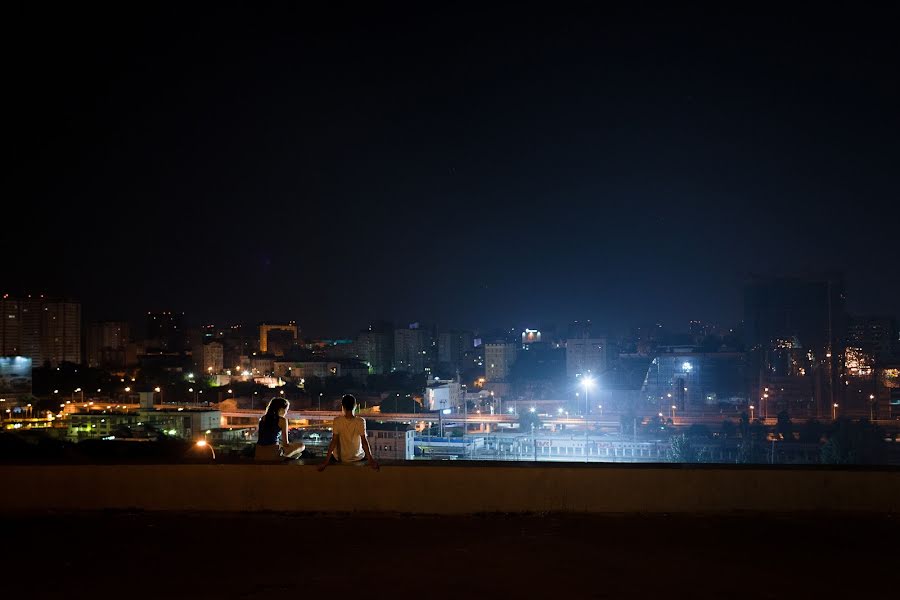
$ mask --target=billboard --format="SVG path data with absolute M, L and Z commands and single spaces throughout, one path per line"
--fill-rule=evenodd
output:
M 18 356 L 6 356 L 0 358 L 0 396 L 5 395 L 11 395 L 9 396 L 31 394 L 32 390 L 32 359 L 28 357 Z

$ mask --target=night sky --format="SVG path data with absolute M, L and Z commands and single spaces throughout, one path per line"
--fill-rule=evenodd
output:
M 660 320 L 678 329 L 688 318 L 734 324 L 741 317 L 741 284 L 749 274 L 841 270 L 846 273 L 850 309 L 865 313 L 900 315 L 900 46 L 894 13 L 822 13 L 824 3 L 807 3 L 793 13 L 716 11 L 697 6 L 620 13 L 586 8 L 544 10 L 517 4 L 489 12 L 452 3 L 415 10 L 304 6 L 262 9 L 252 3 L 188 8 L 135 2 L 94 8 L 38 5 L 10 12 L 5 95 L 14 163 L 4 202 L 2 291 L 57 293 L 79 298 L 89 319 L 133 318 L 149 309 L 185 311 L 193 322 L 295 319 L 308 334 L 348 334 L 377 317 L 452 326 L 538 326 L 589 318 L 613 328 Z

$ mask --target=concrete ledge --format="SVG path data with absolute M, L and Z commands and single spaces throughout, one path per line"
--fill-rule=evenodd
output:
M 364 511 L 436 514 L 555 512 L 598 513 L 624 513 L 839 512 L 900 514 L 900 469 L 866 470 L 739 468 L 594 467 L 564 466 L 509 466 L 443 465 L 385 466 L 378 473 L 369 469 L 334 466 L 320 474 L 313 466 L 237 464 L 211 465 L 62 465 L 0 466 L 0 512 L 56 510 L 64 511 L 103 510 L 344 512 Z

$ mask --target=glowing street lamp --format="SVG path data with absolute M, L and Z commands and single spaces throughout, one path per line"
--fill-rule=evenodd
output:
M 600 412 L 600 416 L 602 417 L 602 411 L 603 407 L 602 405 L 598 405 L 598 408 Z
M 672 416 L 673 422 L 674 423 L 676 412 L 676 405 L 671 405 Z
M 750 405 L 749 407 L 750 411 L 750 416 L 751 422 L 754 418 L 754 413 L 755 407 L 754 405 Z
M 836 420 L 836 411 L 839 406 L 838 403 L 834 403 L 832 409 L 833 407 L 833 413 L 832 417 L 833 421 Z
M 213 446 L 205 440 L 198 440 L 195 444 L 198 449 L 204 450 L 208 449 L 214 461 L 216 457 L 215 452 Z

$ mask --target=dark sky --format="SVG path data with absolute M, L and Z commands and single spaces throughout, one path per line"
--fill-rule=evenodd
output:
M 295 318 L 309 334 L 348 333 L 372 319 L 423 320 L 454 326 L 531 325 L 589 318 L 614 327 L 658 319 L 677 327 L 693 317 L 730 324 L 741 317 L 741 283 L 748 274 L 844 270 L 851 308 L 859 312 L 900 314 L 900 193 L 900 65 L 895 13 L 822 13 L 822 2 L 756 12 L 688 7 L 623 11 L 514 5 L 489 12 L 452 3 L 416 9 L 374 9 L 329 3 L 262 9 L 254 3 L 195 6 L 126 3 L 89 9 L 30 3 L 13 11 L 6 91 L 14 167 L 4 203 L 4 289 L 13 292 L 45 291 L 79 298 L 90 318 L 130 318 L 150 309 L 184 310 L 193 322 Z

